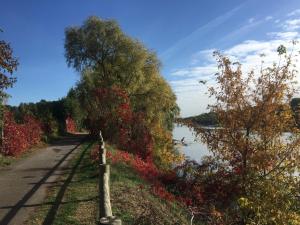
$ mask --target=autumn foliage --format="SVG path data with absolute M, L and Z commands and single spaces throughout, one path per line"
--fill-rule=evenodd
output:
M 65 121 L 66 131 L 66 132 L 71 133 L 75 133 L 77 131 L 75 122 L 74 121 L 70 116 L 68 116 Z
M 211 224 L 287 224 L 296 225 L 300 224 L 299 186 L 300 182 L 299 178 L 300 146 L 299 129 L 295 120 L 290 103 L 291 99 L 295 93 L 295 79 L 296 72 L 292 55 L 287 55 L 285 46 L 280 46 L 278 50 L 279 56 L 279 62 L 268 67 L 262 64 L 260 71 L 250 70 L 246 75 L 243 71 L 241 64 L 232 62 L 229 57 L 224 56 L 219 53 L 215 54 L 220 72 L 216 74 L 216 84 L 208 89 L 216 104 L 211 105 L 210 109 L 217 117 L 220 127 L 216 129 L 195 128 L 204 143 L 206 143 L 213 155 L 202 160 L 202 164 L 186 164 L 182 169 L 185 179 L 192 183 L 191 188 L 184 188 L 182 193 L 202 193 L 202 197 L 193 202 L 201 212 L 210 211 L 205 220 Z
M 27 149 L 40 142 L 42 134 L 42 126 L 40 122 L 34 118 L 30 116 L 25 116 L 23 122 L 24 123 L 19 124 L 15 121 L 12 113 L 6 111 L 4 118 L 4 132 L 3 143 L 1 151 L 2 154 L 12 156 L 17 156 L 24 152 Z
M 189 204 L 192 202 L 187 199 L 180 196 L 175 195 L 166 189 L 164 182 L 167 182 L 167 180 L 174 179 L 175 176 L 157 168 L 154 163 L 150 160 L 144 160 L 137 155 L 131 154 L 127 152 L 118 150 L 115 152 L 107 152 L 107 157 L 113 165 L 120 163 L 124 163 L 129 166 L 137 172 L 144 180 L 148 181 L 151 186 L 151 190 L 154 195 L 168 201 L 177 201 L 183 203 Z M 98 162 L 98 146 L 96 146 L 91 153 L 91 157 L 93 161 Z
M 153 148 L 153 140 L 150 132 L 146 125 L 143 113 L 136 113 L 132 111 L 132 107 L 130 101 L 126 92 L 120 88 L 116 87 L 110 88 L 99 88 L 94 91 L 95 107 L 99 108 L 96 111 L 92 110 L 89 114 L 89 124 L 88 126 L 92 134 L 97 135 L 100 129 L 104 134 L 107 140 L 117 143 L 121 149 L 123 149 L 135 154 L 143 159 L 152 160 Z

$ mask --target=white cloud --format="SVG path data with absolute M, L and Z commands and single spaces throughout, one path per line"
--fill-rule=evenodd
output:
M 255 18 L 251 17 L 253 18 L 249 18 L 248 21 L 249 23 L 253 23 L 255 20 Z
M 205 50 L 204 50 L 197 52 L 196 53 L 192 55 L 191 60 L 191 65 L 194 65 L 204 60 L 207 61 L 214 62 L 214 60 L 213 53 L 217 50 L 215 49 L 207 49 Z
M 289 32 L 274 32 L 268 33 L 269 36 L 273 36 L 272 37 L 281 39 L 286 40 L 292 40 L 298 37 L 299 35 L 299 33 L 295 31 L 291 32 L 293 31 Z
M 275 32 L 270 32 L 265 35 L 267 35 L 265 40 L 246 40 L 228 48 L 222 50 L 221 52 L 228 56 L 233 61 L 239 61 L 242 65 L 242 70 L 245 75 L 251 70 L 258 72 L 263 62 L 264 67 L 271 66 L 274 62 L 278 62 L 278 55 L 277 50 L 278 46 L 283 45 L 288 48 L 289 53 L 293 49 L 295 53 L 300 52 L 300 44 L 295 46 L 293 45 L 292 40 L 300 41 L 300 17 L 300 8 L 288 14 L 287 20 L 279 20 L 271 16 L 267 16 L 260 20 L 253 18 L 249 18 L 247 23 L 239 29 L 230 33 L 226 36 L 219 39 L 218 45 L 222 46 L 221 42 L 227 43 L 233 38 L 242 33 L 246 33 L 258 25 L 271 21 L 280 29 Z M 180 116 L 186 116 L 195 115 L 205 111 L 207 111 L 207 105 L 215 102 L 206 95 L 207 90 L 198 82 L 201 80 L 207 80 L 209 85 L 215 85 L 214 75 L 218 70 L 214 57 L 212 56 L 215 49 L 204 49 L 197 52 L 191 56 L 190 65 L 173 71 L 171 74 L 175 80 L 170 81 L 171 85 L 177 96 L 177 102 L 182 111 Z M 300 72 L 300 63 L 296 63 L 296 69 Z M 297 56 L 296 60 L 300 60 L 300 56 Z M 299 77 L 297 80 L 300 81 Z
M 208 77 L 217 72 L 215 64 L 209 64 L 211 65 L 201 66 L 191 67 L 177 70 L 172 73 L 171 74 L 171 75 L 175 76 L 184 77 L 202 78 L 201 79 Z
M 266 42 L 262 42 L 253 40 L 248 40 L 240 44 L 236 45 L 229 49 L 225 51 L 225 54 L 234 56 L 243 57 L 252 53 L 259 52 L 257 51 L 262 51 L 266 49 L 270 48 L 270 43 Z
M 180 113 L 182 117 L 186 117 L 194 115 L 198 115 L 199 113 L 208 111 L 207 109 L 207 105 L 209 104 L 213 104 L 214 100 L 206 95 L 203 94 L 203 91 L 199 90 L 195 91 L 188 91 L 178 94 L 177 95 L 177 102 L 181 109 L 181 113 Z
M 300 19 L 291 19 L 287 20 L 281 25 L 284 30 L 289 31 L 293 31 L 298 29 L 299 27 L 300 29 Z
M 288 18 L 289 17 L 295 16 L 300 14 L 300 9 L 296 9 L 298 10 L 295 10 L 287 14 Z
M 266 19 L 264 20 L 269 21 L 273 19 L 273 17 L 272 16 L 268 16 L 264 18 Z
M 214 75 L 217 71 L 217 65 L 211 61 L 211 55 L 205 55 L 212 52 L 212 49 L 201 51 L 201 57 L 206 56 L 206 62 L 200 66 L 193 66 L 176 70 L 171 74 L 179 80 L 171 81 L 171 85 L 176 93 L 178 100 L 177 99 L 178 104 L 182 110 L 181 115 L 186 116 L 194 115 L 206 111 L 206 106 L 214 101 L 205 94 L 206 90 L 199 82 L 199 80 L 208 80 L 210 85 L 214 85 Z M 277 47 L 282 44 L 290 51 L 293 47 L 295 52 L 300 50 L 300 46 L 293 46 L 291 39 L 295 39 L 299 36 L 297 32 L 274 32 L 269 34 L 270 40 L 256 41 L 258 40 L 248 40 L 224 50 L 222 52 L 233 60 L 238 60 L 242 65 L 244 75 L 252 69 L 259 70 L 263 59 L 264 63 L 264 67 L 269 66 L 274 62 L 278 62 Z M 260 54 L 264 54 L 267 56 L 262 58 Z M 300 71 L 300 64 L 297 69 Z

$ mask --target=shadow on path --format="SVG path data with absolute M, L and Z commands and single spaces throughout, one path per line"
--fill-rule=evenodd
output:
M 50 225 L 52 224 L 54 220 L 59 207 L 63 202 L 62 201 L 66 190 L 68 186 L 72 180 L 75 174 L 77 169 L 81 162 L 86 152 L 90 147 L 92 144 L 92 143 L 88 145 L 81 154 L 79 158 L 76 162 L 76 163 L 73 167 L 69 175 L 63 184 L 58 193 L 51 208 L 48 213 L 43 223 L 43 225 Z
M 1 225 L 8 225 L 11 221 L 16 215 L 21 208 L 25 206 L 25 204 L 34 194 L 47 180 L 52 174 L 53 176 L 53 172 L 57 170 L 62 163 L 80 146 L 84 139 L 80 138 L 80 142 L 79 144 L 78 142 L 79 139 L 77 134 L 77 136 L 69 137 L 65 140 L 58 141 L 54 144 L 67 145 L 72 145 L 75 143 L 78 143 L 74 148 L 73 148 L 61 158 L 58 162 L 52 169 L 48 171 L 44 177 L 37 183 L 32 187 L 32 189 L 27 192 L 22 198 L 22 199 L 17 202 L 3 218 L 0 222 Z

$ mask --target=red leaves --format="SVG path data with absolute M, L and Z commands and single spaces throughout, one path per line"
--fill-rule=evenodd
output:
M 108 151 L 106 155 L 107 159 L 111 160 L 111 164 L 124 163 L 134 169 L 139 175 L 142 178 L 151 184 L 151 192 L 162 199 L 169 201 L 176 201 L 181 204 L 188 206 L 192 205 L 194 197 L 194 193 L 197 197 L 197 199 L 202 199 L 202 192 L 197 194 L 192 188 L 191 184 L 185 183 L 181 186 L 185 186 L 184 191 L 191 190 L 188 196 L 187 192 L 181 193 L 181 190 L 177 186 L 171 193 L 166 187 L 181 183 L 180 182 L 179 179 L 174 171 L 162 171 L 157 168 L 151 159 L 144 160 L 137 155 L 133 155 L 127 152 L 118 150 L 113 153 Z M 96 146 L 91 153 L 91 157 L 94 162 L 97 162 L 99 158 L 98 155 L 98 146 Z M 138 188 L 143 189 L 145 188 L 142 184 Z M 174 191 L 177 193 L 172 192 Z
M 4 131 L 3 144 L 1 152 L 5 155 L 16 156 L 23 152 L 27 149 L 40 142 L 42 133 L 41 123 L 33 117 L 29 116 L 24 116 L 24 124 L 17 124 L 14 119 L 12 113 L 6 111 L 4 118 Z
M 145 161 L 138 156 L 136 154 L 135 156 L 127 152 L 121 151 L 117 151 L 117 153 L 113 154 L 109 152 L 107 152 L 107 158 L 111 160 L 113 164 L 123 162 L 121 163 L 125 163 L 133 168 L 138 172 L 141 177 L 149 181 L 153 181 L 157 179 L 160 175 L 160 173 L 156 166 L 153 164 L 151 160 L 149 160 Z
M 65 121 L 66 127 L 66 132 L 71 133 L 75 133 L 77 131 L 75 123 L 73 119 L 69 116 L 68 116 Z
M 161 185 L 162 184 L 157 183 L 152 186 L 152 192 L 156 195 L 163 199 L 167 200 L 168 201 L 172 201 L 176 200 L 176 197 L 165 189 L 166 188 Z
M 158 169 L 150 159 L 145 161 L 136 155 L 134 157 L 131 153 L 120 151 L 115 152 L 117 153 L 112 154 L 111 152 L 107 152 L 107 158 L 111 160 L 112 164 L 120 163 L 124 163 L 128 165 L 134 169 L 143 179 L 151 183 L 151 190 L 153 194 L 165 200 L 170 201 L 176 201 L 185 203 L 190 204 L 190 200 L 180 197 L 180 198 L 169 192 L 165 187 L 161 180 L 165 177 L 164 172 L 159 171 Z M 95 157 L 96 153 L 92 153 L 92 157 Z M 173 175 L 168 177 L 173 179 Z M 140 188 L 145 188 L 141 186 Z
M 112 87 L 110 88 L 97 88 L 94 92 L 96 102 L 99 112 L 96 116 L 92 117 L 93 113 L 90 113 L 90 128 L 91 132 L 97 134 L 100 128 L 102 130 L 105 136 L 113 141 L 117 141 L 120 148 L 135 154 L 144 160 L 148 160 L 152 159 L 153 145 L 153 139 L 149 129 L 146 125 L 145 117 L 143 113 L 139 112 L 133 112 L 131 107 L 130 100 L 126 92 L 120 88 L 116 87 Z

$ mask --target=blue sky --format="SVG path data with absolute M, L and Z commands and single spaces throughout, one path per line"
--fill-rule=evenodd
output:
M 298 39 L 300 24 L 300 0 L 250 0 L 246 1 L 238 0 L 154 0 L 150 1 L 146 0 L 60 0 L 44 1 L 32 0 L 20 1 L 12 0 L 8 1 L 0 0 L 1 10 L 0 26 L 5 32 L 0 34 L 0 38 L 10 42 L 20 63 L 17 73 L 18 81 L 14 87 L 8 91 L 10 95 L 9 104 L 16 105 L 22 102 L 35 102 L 42 99 L 53 100 L 63 97 L 80 77 L 72 68 L 67 67 L 64 56 L 64 30 L 67 26 L 80 25 L 89 16 L 94 15 L 104 18 L 117 20 L 125 32 L 129 35 L 140 40 L 149 48 L 156 51 L 163 65 L 162 73 L 171 85 L 177 96 L 179 105 L 183 116 L 194 115 L 205 111 L 207 104 L 212 101 L 205 94 L 205 89 L 198 84 L 199 79 L 211 79 L 212 75 L 216 70 L 214 62 L 211 56 L 213 50 L 217 49 L 242 61 L 246 68 L 256 64 L 260 61 L 255 57 L 259 53 L 266 53 L 270 56 L 269 60 L 274 60 L 274 49 L 281 43 L 288 44 L 291 39 Z

